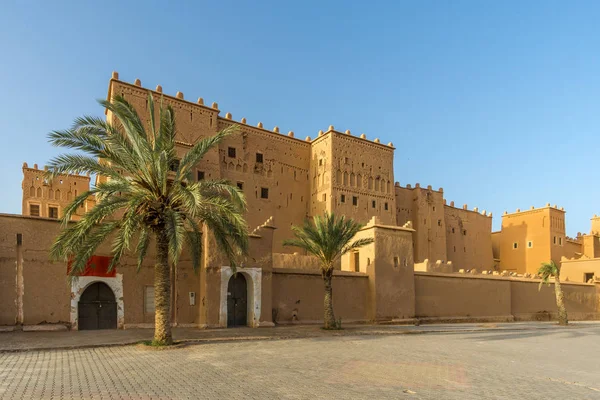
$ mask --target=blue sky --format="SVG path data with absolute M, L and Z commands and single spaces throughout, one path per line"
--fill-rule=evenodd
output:
M 124 81 L 140 78 L 146 88 L 161 84 L 166 93 L 184 92 L 186 98 L 218 102 L 223 114 L 230 111 L 236 120 L 244 116 L 250 124 L 262 121 L 266 126 L 295 131 L 297 136 L 312 136 L 331 125 L 395 144 L 395 181 L 444 188 L 446 199 L 494 212 L 494 229 L 498 229 L 502 211 L 554 203 L 567 209 L 567 235 L 589 231 L 589 217 L 600 212 L 598 168 L 600 133 L 600 2 L 518 1 L 345 1 L 333 2 L 242 1 L 194 2 L 85 2 L 7 1 L 0 12 L 0 72 L 3 94 L 0 98 L 2 147 L 0 161 L 1 212 L 21 213 L 21 162 L 43 164 L 60 151 L 46 144 L 47 132 L 68 127 L 74 118 L 83 114 L 103 115 L 95 100 L 106 96 L 111 71 L 116 70 Z

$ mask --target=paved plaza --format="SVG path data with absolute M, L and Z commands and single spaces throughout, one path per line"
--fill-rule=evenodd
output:
M 582 325 L 572 327 L 543 329 L 390 335 L 352 335 L 311 337 L 302 339 L 233 341 L 222 343 L 190 344 L 180 348 L 158 351 L 129 346 L 0 353 L 0 399 L 68 398 L 73 399 L 148 399 L 152 398 L 191 399 L 502 399 L 600 399 L 600 328 L 597 324 Z

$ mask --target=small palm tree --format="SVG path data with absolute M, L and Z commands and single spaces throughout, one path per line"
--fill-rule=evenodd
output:
M 284 245 L 302 248 L 319 259 L 325 288 L 324 303 L 324 329 L 338 329 L 334 315 L 333 304 L 332 281 L 333 269 L 335 262 L 348 252 L 374 242 L 371 238 L 352 240 L 363 225 L 343 216 L 338 218 L 332 213 L 326 213 L 323 217 L 314 215 L 312 223 L 307 219 L 302 227 L 295 226 L 291 227 L 296 238 L 284 240 Z
M 564 303 L 564 296 L 561 288 L 560 279 L 560 266 L 553 261 L 550 262 L 542 264 L 538 271 L 538 275 L 542 276 L 542 281 L 539 286 L 538 290 L 541 290 L 542 285 L 545 284 L 549 285 L 551 283 L 549 281 L 550 277 L 554 277 L 555 281 L 554 281 L 556 300 L 558 311 L 558 319 L 559 325 L 568 325 L 567 312 Z
M 53 145 L 80 151 L 73 154 L 60 155 L 50 162 L 48 178 L 65 173 L 89 173 L 104 177 L 90 190 L 77 196 L 63 211 L 62 230 L 51 247 L 51 259 L 71 262 L 71 277 L 82 273 L 88 260 L 103 242 L 111 239 L 112 259 L 108 270 L 112 270 L 132 244 L 136 240 L 137 268 L 141 267 L 152 239 L 156 248 L 154 275 L 155 303 L 154 345 L 169 345 L 173 343 L 170 320 L 171 292 L 169 258 L 175 267 L 184 244 L 191 255 L 194 270 L 199 268 L 201 249 L 201 223 L 207 227 L 235 269 L 237 257 L 246 253 L 248 244 L 247 229 L 243 216 L 246 204 L 242 192 L 224 180 L 205 180 L 194 182 L 194 168 L 207 152 L 233 131 L 229 128 L 201 140 L 178 159 L 175 146 L 176 131 L 174 110 L 170 107 L 160 107 L 158 125 L 155 120 L 155 105 L 150 93 L 147 100 L 149 119 L 145 125 L 134 108 L 121 95 L 99 103 L 116 117 L 117 122 L 113 124 L 98 118 L 88 116 L 76 119 L 71 129 L 52 132 L 48 138 Z M 92 194 L 96 199 L 96 205 L 74 224 L 67 224 L 73 214 Z

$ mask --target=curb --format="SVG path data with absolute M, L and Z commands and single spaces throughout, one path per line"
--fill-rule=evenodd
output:
M 337 337 L 368 336 L 420 335 L 423 334 L 451 334 L 472 333 L 533 331 L 563 329 L 572 329 L 585 328 L 585 325 L 571 325 L 566 327 L 562 327 L 553 324 L 547 325 L 520 327 L 477 327 L 464 329 L 446 328 L 432 330 L 432 329 L 407 330 L 367 331 L 331 331 L 329 335 L 323 336 L 315 335 L 293 336 L 293 335 L 259 336 L 200 338 L 176 339 L 176 341 L 188 345 L 217 344 L 232 342 L 267 341 L 283 340 L 306 339 L 313 339 Z M 137 339 L 115 343 L 107 343 L 61 346 L 38 348 L 28 348 L 4 349 L 0 348 L 0 354 L 5 353 L 15 353 L 41 351 L 55 351 L 129 346 L 138 344 L 145 339 Z

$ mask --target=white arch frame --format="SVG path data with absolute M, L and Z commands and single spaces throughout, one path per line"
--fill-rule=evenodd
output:
M 247 294 L 248 298 L 247 305 L 247 322 L 250 327 L 260 327 L 262 284 L 262 268 L 238 268 L 237 272 L 242 274 L 245 277 L 247 285 Z M 228 283 L 233 274 L 231 267 L 224 265 L 221 269 L 221 295 L 220 304 L 219 327 L 227 328 L 227 305 Z
M 116 274 L 116 277 L 81 276 L 74 279 L 71 284 L 71 307 L 70 314 L 71 330 L 78 330 L 78 303 L 82 294 L 90 285 L 98 282 L 102 282 L 109 286 L 114 293 L 117 305 L 117 329 L 124 329 L 124 312 L 123 291 L 122 274 Z

